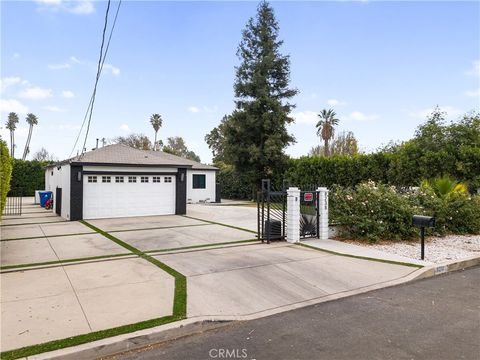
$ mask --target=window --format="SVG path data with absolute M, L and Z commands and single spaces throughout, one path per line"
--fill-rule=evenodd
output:
M 206 179 L 205 181 L 206 176 L 204 175 L 195 175 L 194 173 L 193 178 L 193 189 L 205 189 L 206 187 Z
M 88 176 L 88 183 L 97 183 L 97 176 Z
M 118 183 L 124 183 L 124 177 L 122 176 L 116 176 L 115 178 L 115 182 Z
M 128 178 L 128 182 L 131 183 L 135 183 L 137 182 L 137 178 L 134 176 L 129 176 Z
M 141 183 L 148 183 L 149 181 L 149 177 L 147 176 L 141 176 Z
M 172 181 L 172 177 L 168 176 L 170 177 L 165 177 L 164 180 L 165 183 L 171 183 Z
M 161 177 L 159 176 L 153 176 L 152 180 L 154 184 L 155 183 L 160 183 L 161 181 Z
M 102 183 L 110 183 L 111 181 L 111 177 L 109 176 L 102 176 Z

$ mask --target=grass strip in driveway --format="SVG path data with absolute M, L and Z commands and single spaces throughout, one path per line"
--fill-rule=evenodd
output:
M 92 231 L 90 232 L 75 233 L 69 234 L 60 234 L 56 235 L 40 236 L 36 236 L 19 238 L 15 238 L 1 239 L 0 242 L 9 241 L 24 240 L 39 239 L 55 237 L 75 236 L 80 235 L 84 235 L 93 234 L 96 232 Z
M 391 264 L 412 267 L 419 268 L 423 268 L 424 266 L 422 265 L 410 263 L 396 261 L 369 257 L 353 255 L 349 254 L 341 253 L 333 251 L 315 247 L 310 245 L 300 243 L 296 244 L 296 245 L 323 252 L 324 252 L 335 255 L 353 258 L 358 259 L 378 262 Z
M 52 261 L 35 263 L 20 264 L 1 266 L 0 267 L 1 274 L 5 272 L 5 270 L 19 269 L 28 267 L 32 267 L 52 265 L 61 265 L 70 263 L 75 262 L 80 262 L 92 260 L 97 260 L 114 258 L 128 256 L 134 254 L 130 253 L 123 253 L 121 254 L 103 255 L 88 257 L 68 259 Z
M 145 253 L 161 253 L 166 252 L 183 250 L 200 249 L 214 247 L 216 246 L 233 245 L 244 243 L 259 242 L 259 240 L 255 238 L 255 239 L 242 240 L 230 242 L 214 243 L 211 244 L 195 245 L 183 247 L 173 248 L 164 249 L 152 250 L 145 251 Z
M 108 329 L 93 332 L 63 339 L 55 340 L 44 343 L 7 351 L 0 353 L 1 360 L 10 360 L 56 350 L 86 343 L 149 328 L 155 327 L 186 318 L 187 304 L 187 282 L 185 276 L 167 265 L 147 254 L 87 222 L 82 220 L 81 222 L 93 230 L 128 250 L 132 253 L 146 260 L 174 277 L 175 281 L 174 299 L 172 315 Z
M 108 231 L 109 233 L 124 232 L 136 231 L 151 230 L 164 229 L 181 228 L 186 227 L 205 226 L 213 225 L 207 223 L 205 224 L 200 224 L 182 225 L 166 226 L 160 227 L 142 228 L 134 229 L 130 229 L 120 230 L 122 229 L 116 230 L 112 230 Z
M 222 223 L 212 221 L 199 218 L 193 217 L 186 215 L 181 215 L 184 216 L 184 217 L 196 220 L 206 222 L 212 224 L 218 225 L 235 229 L 248 232 L 257 234 L 257 231 L 252 231 L 252 230 L 239 227 Z
M 0 227 L 7 227 L 16 226 L 33 225 L 38 225 L 53 224 L 67 222 L 66 220 L 58 220 L 60 221 L 42 222 L 25 223 L 15 224 L 9 224 L 1 225 Z

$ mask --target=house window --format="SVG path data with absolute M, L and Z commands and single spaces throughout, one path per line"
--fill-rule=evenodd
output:
M 153 176 L 152 180 L 154 184 L 155 183 L 160 183 L 161 181 L 161 177 L 159 176 Z
M 134 176 L 129 176 L 128 178 L 128 182 L 131 183 L 135 183 L 137 182 L 137 178 Z
M 205 189 L 206 187 L 206 175 L 195 175 L 194 173 L 193 178 L 193 189 Z
M 124 183 L 124 177 L 122 176 L 116 176 L 115 178 L 115 182 L 118 183 Z
M 111 181 L 111 177 L 109 176 L 102 176 L 102 183 L 110 183 Z
M 97 176 L 88 176 L 88 183 L 97 183 Z
M 172 181 L 172 177 L 168 176 L 170 177 L 165 177 L 164 180 L 165 183 L 171 183 Z
M 147 176 L 141 176 L 141 183 L 148 183 L 149 181 L 149 177 Z

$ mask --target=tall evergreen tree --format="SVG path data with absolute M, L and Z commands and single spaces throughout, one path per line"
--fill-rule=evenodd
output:
M 16 129 L 16 125 L 19 121 L 19 118 L 17 114 L 13 112 L 9 112 L 8 119 L 6 123 L 6 127 L 10 132 L 10 154 L 12 158 L 14 158 L 15 142 L 14 133 Z
M 23 160 L 25 160 L 27 155 L 30 151 L 30 145 L 33 128 L 33 126 L 38 124 L 38 119 L 35 114 L 30 113 L 28 115 L 27 113 L 26 121 L 29 125 L 29 131 L 28 135 L 23 154 L 22 159 Z
M 159 148 L 158 144 L 159 145 L 157 141 L 157 137 L 159 129 L 162 127 L 163 121 L 160 114 L 154 113 L 150 118 L 150 122 L 155 132 L 155 136 L 153 146 L 153 150 L 158 152 Z
M 212 130 L 209 137 L 223 141 L 221 145 L 215 142 L 215 151 L 221 149 L 222 154 L 215 154 L 228 163 L 234 165 L 237 170 L 252 175 L 252 181 L 258 183 L 261 178 L 270 176 L 273 168 L 285 159 L 284 149 L 295 141 L 294 137 L 287 132 L 287 125 L 295 121 L 289 115 L 294 106 L 288 101 L 299 92 L 289 87 L 290 77 L 290 65 L 289 56 L 281 54 L 280 49 L 283 43 L 278 37 L 279 26 L 275 18 L 273 8 L 264 0 L 259 4 L 256 17 L 249 20 L 243 32 L 243 36 L 238 48 L 237 55 L 242 63 L 236 68 L 236 78 L 234 86 L 236 108 L 232 114 L 222 120 L 221 126 Z

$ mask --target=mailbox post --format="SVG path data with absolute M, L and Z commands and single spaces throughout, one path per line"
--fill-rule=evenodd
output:
M 412 222 L 413 226 L 417 227 L 421 229 L 421 260 L 424 260 L 425 250 L 425 243 L 424 239 L 425 235 L 425 228 L 433 228 L 435 225 L 435 219 L 434 217 L 418 215 L 413 215 Z

